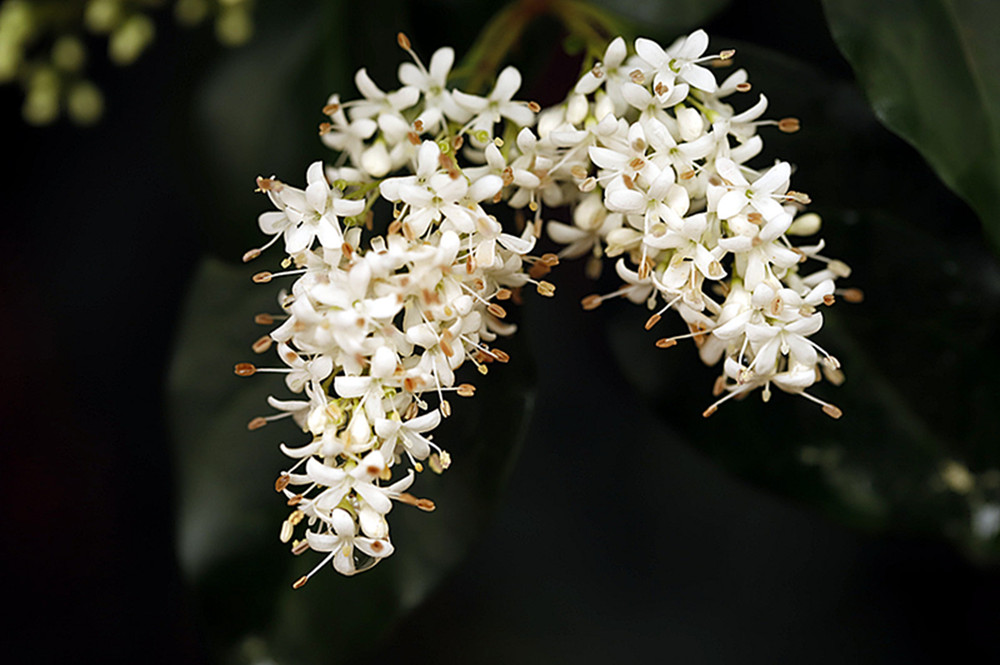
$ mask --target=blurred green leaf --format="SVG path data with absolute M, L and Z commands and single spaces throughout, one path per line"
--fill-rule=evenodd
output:
M 626 3 L 616 2 L 612 0 L 592 0 L 593 4 L 629 21 L 636 26 L 636 35 L 665 40 L 666 46 L 673 40 L 703 26 L 730 4 L 730 0 L 636 0 Z
M 252 356 L 249 344 L 267 330 L 250 323 L 255 312 L 277 312 L 275 289 L 251 284 L 249 270 L 209 259 L 204 261 L 189 289 L 169 379 L 169 412 L 178 478 L 178 555 L 182 569 L 193 588 L 202 628 L 220 663 L 252 663 L 271 658 L 282 663 L 344 663 L 372 649 L 403 613 L 415 607 L 446 573 L 457 564 L 493 510 L 519 448 L 534 402 L 532 366 L 516 335 L 505 347 L 514 359 L 481 380 L 476 398 L 453 403 L 453 414 L 435 433 L 435 439 L 452 453 L 453 466 L 439 478 L 428 471 L 419 476 L 412 491 L 435 500 L 438 510 L 427 514 L 399 504 L 389 517 L 396 553 L 373 570 L 345 579 L 330 568 L 314 576 L 307 586 L 294 591 L 290 584 L 319 562 L 311 552 L 295 558 L 278 539 L 280 524 L 290 510 L 273 490 L 273 482 L 289 462 L 277 449 L 280 440 L 299 446 L 305 435 L 286 419 L 250 433 L 245 426 L 252 417 L 268 412 L 267 394 L 287 398 L 283 382 L 265 375 L 243 380 L 233 375 L 233 365 Z
M 841 360 L 847 379 L 841 387 L 821 383 L 811 391 L 844 409 L 843 419 L 831 421 L 813 403 L 778 392 L 764 406 L 756 393 L 742 402 L 728 403 L 707 421 L 699 416 L 712 400 L 711 384 L 721 368 L 704 368 L 691 344 L 664 351 L 653 347 L 656 338 L 684 332 L 681 321 L 667 316 L 652 333 L 642 329 L 648 313 L 623 302 L 609 313 L 608 332 L 618 363 L 645 400 L 677 431 L 731 470 L 759 484 L 819 507 L 842 522 L 869 529 L 906 531 L 954 539 L 974 557 L 1000 558 L 1000 542 L 993 521 L 1000 527 L 1000 410 L 996 410 L 993 378 L 1000 370 L 1000 263 L 981 245 L 979 227 L 965 219 L 971 215 L 903 145 L 879 126 L 854 88 L 826 79 L 811 68 L 739 43 L 737 65 L 748 68 L 755 88 L 770 98 L 769 117 L 799 114 L 804 129 L 790 137 L 762 127 L 765 143 L 760 165 L 778 157 L 795 163 L 794 187 L 809 192 L 825 221 L 826 254 L 846 260 L 855 270 L 843 285 L 863 288 L 866 300 L 860 304 L 840 303 L 825 312 L 826 325 L 814 340 Z M 736 100 L 740 109 L 756 99 Z
M 997 47 L 997 34 L 1000 29 L 1000 3 L 977 0 L 900 0 L 892 2 L 871 2 L 867 0 L 823 0 L 833 37 L 853 68 L 880 121 L 917 148 L 946 184 L 974 207 L 995 247 L 1000 248 L 1000 51 Z

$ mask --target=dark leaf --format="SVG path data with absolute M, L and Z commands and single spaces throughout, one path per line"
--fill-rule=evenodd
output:
M 1000 247 L 1000 51 L 997 47 L 997 34 L 1000 29 L 1000 3 L 971 0 L 903 0 L 891 2 L 870 2 L 866 0 L 823 0 L 833 37 L 853 68 L 877 116 L 886 126 L 912 144 L 929 162 L 943 181 L 975 209 L 995 247 Z

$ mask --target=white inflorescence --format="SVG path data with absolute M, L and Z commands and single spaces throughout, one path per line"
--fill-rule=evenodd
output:
M 471 397 L 476 389 L 469 383 L 456 384 L 455 371 L 468 360 L 486 375 L 490 363 L 510 360 L 493 341 L 514 331 L 501 304 L 530 282 L 544 295 L 553 295 L 553 285 L 537 279 L 558 261 L 554 255 L 531 257 L 540 223 L 526 223 L 521 234 L 507 233 L 488 210 L 517 179 L 511 162 L 519 153 L 492 135 L 498 124 L 507 134 L 534 122 L 536 105 L 511 100 L 520 85 L 520 74 L 512 67 L 501 72 L 493 92 L 485 99 L 446 88 L 454 52 L 446 48 L 434 53 L 428 70 L 418 59 L 399 68 L 402 89 L 382 92 L 362 68 L 355 77 L 363 99 L 342 103 L 335 94 L 323 110 L 330 120 L 319 127 L 323 142 L 341 153 L 332 167 L 316 162 L 308 168 L 304 190 L 267 177 L 257 181 L 278 210 L 261 214 L 258 225 L 272 240 L 244 256 L 249 262 L 271 245 L 284 243 L 283 272 L 260 272 L 253 279 L 260 284 L 293 274 L 297 281 L 280 297 L 281 315 L 259 314 L 258 321 L 281 323 L 253 347 L 260 353 L 275 345 L 283 368 L 262 368 L 240 362 L 235 373 L 283 372 L 290 391 L 302 394 L 302 399 L 269 401 L 279 413 L 250 421 L 252 430 L 288 415 L 312 438 L 302 447 L 280 447 L 294 462 L 275 483 L 292 510 L 279 533 L 297 555 L 311 548 L 327 555 L 313 571 L 296 582 L 298 588 L 328 561 L 345 576 L 368 569 L 393 552 L 386 516 L 396 501 L 433 511 L 434 503 L 406 492 L 425 464 L 438 474 L 450 465 L 451 456 L 434 441 L 431 433 L 451 411 L 450 396 Z M 363 239 L 363 227 L 371 226 L 374 204 L 383 198 L 393 210 L 386 234 Z
M 585 73 L 563 104 L 547 109 L 513 99 L 522 81 L 515 67 L 504 68 L 488 96 L 480 97 L 447 87 L 455 53 L 448 47 L 435 52 L 426 68 L 401 34 L 398 42 L 414 59 L 399 66 L 400 89 L 383 92 L 362 68 L 354 79 L 363 98 L 343 103 L 333 94 L 322 111 L 330 118 L 320 126 L 321 140 L 339 154 L 333 165 L 311 164 L 302 190 L 269 177 L 257 180 L 278 210 L 261 214 L 258 225 L 272 240 L 244 256 L 248 262 L 273 244 L 284 243 L 283 271 L 257 273 L 256 283 L 294 275 L 297 281 L 280 298 L 281 314 L 259 314 L 258 322 L 280 324 L 253 346 L 260 353 L 275 345 L 283 368 L 262 368 L 240 362 L 235 373 L 282 372 L 298 400 L 268 400 L 279 413 L 250 421 L 252 430 L 278 418 L 291 417 L 312 439 L 302 447 L 280 447 L 294 462 L 275 483 L 292 510 L 279 533 L 297 555 L 311 548 L 327 555 L 296 587 L 329 562 L 345 576 L 370 568 L 393 552 L 386 516 L 396 500 L 429 511 L 435 504 L 406 492 L 425 464 L 439 474 L 451 461 L 430 433 L 451 411 L 448 395 L 473 396 L 474 385 L 456 383 L 455 371 L 468 360 L 486 375 L 489 363 L 509 360 L 493 341 L 514 331 L 501 304 L 530 283 L 544 296 L 554 295 L 554 285 L 540 280 L 560 259 L 590 255 L 588 274 L 599 275 L 602 255 L 617 258 L 615 269 L 626 284 L 615 293 L 583 299 L 588 310 L 618 294 L 656 310 L 646 325 L 651 329 L 669 308 L 678 311 L 691 333 L 657 341 L 662 349 L 690 336 L 708 365 L 725 360 L 709 416 L 720 403 L 761 387 L 766 401 L 772 385 L 820 403 L 828 415 L 839 417 L 839 409 L 805 392 L 822 374 L 835 383 L 842 379 L 838 362 L 809 339 L 823 324 L 819 308 L 834 302 L 834 280 L 850 273 L 845 264 L 819 255 L 824 243 L 794 247 L 788 236 L 814 234 L 820 225 L 816 214 L 800 214 L 808 196 L 789 190 L 790 164 L 781 161 L 760 170 L 745 165 L 761 151 L 760 125 L 797 130 L 795 119 L 762 120 L 766 97 L 739 114 L 722 99 L 750 88 L 745 70 L 737 70 L 719 85 L 709 66 L 732 57 L 732 51 L 706 56 L 708 37 L 700 30 L 666 48 L 640 38 L 631 57 L 622 38 L 610 42 L 603 60 Z M 559 255 L 531 256 L 546 208 L 569 207 L 573 224 L 549 221 L 548 235 L 564 247 Z M 489 209 L 499 204 L 529 211 L 521 233 L 509 234 Z M 392 204 L 387 233 L 364 238 L 380 198 Z M 804 274 L 799 267 L 809 260 L 819 268 Z M 857 290 L 839 292 L 854 300 Z

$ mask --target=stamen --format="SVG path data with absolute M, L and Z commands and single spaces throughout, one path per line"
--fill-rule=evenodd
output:
M 309 576 L 301 576 L 292 586 L 293 589 L 298 589 L 304 586 L 308 582 Z
M 303 539 L 295 543 L 291 551 L 292 554 L 297 556 L 302 554 L 309 549 L 309 545 L 307 540 Z
M 402 32 L 397 33 L 397 42 L 400 48 L 406 51 L 411 51 L 411 43 L 408 37 Z
M 476 387 L 471 384 L 465 383 L 459 385 L 456 389 L 457 394 L 462 397 L 473 397 L 475 393 Z
M 581 300 L 581 304 L 584 310 L 594 310 L 602 304 L 603 300 L 602 296 L 596 294 L 592 294 L 585 297 Z
M 538 283 L 537 288 L 537 292 L 541 295 L 545 297 L 553 297 L 555 293 L 556 287 L 552 283 L 543 280 Z
M 273 339 L 268 335 L 264 335 L 256 341 L 254 343 L 251 348 L 255 353 L 260 354 L 265 352 L 271 347 Z
M 787 117 L 778 121 L 778 126 L 779 130 L 785 133 L 794 133 L 800 131 L 800 122 L 798 118 L 792 117 Z
M 747 92 L 751 90 L 752 86 L 749 82 L 743 82 L 736 85 L 736 90 L 739 92 Z
M 266 418 L 258 416 L 249 421 L 247 425 L 247 429 L 251 431 L 262 428 L 267 425 L 268 421 Z
M 258 369 L 251 363 L 243 362 L 235 365 L 234 370 L 235 374 L 239 376 L 244 377 L 252 376 Z
M 290 475 L 287 473 L 282 473 L 279 477 L 275 482 L 275 491 L 279 493 L 283 491 L 287 487 L 290 482 Z
M 845 301 L 854 304 L 862 303 L 864 299 L 864 294 L 862 290 L 857 288 L 849 288 L 845 289 L 835 291 L 843 297 Z

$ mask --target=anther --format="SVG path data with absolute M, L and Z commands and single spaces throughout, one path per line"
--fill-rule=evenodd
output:
M 304 586 L 308 581 L 308 576 L 301 576 L 292 586 L 293 589 L 298 589 Z
M 488 312 L 498 318 L 505 318 L 507 314 L 503 307 L 495 303 L 490 303 L 487 307 Z
M 271 347 L 272 342 L 272 338 L 268 335 L 264 335 L 253 343 L 252 347 L 251 347 L 254 352 L 258 354 L 264 353 L 266 351 Z
M 267 425 L 268 420 L 267 422 L 266 418 L 258 416 L 249 421 L 247 425 L 247 429 L 251 431 L 259 429 Z
M 294 506 L 298 504 L 303 500 L 304 496 L 302 494 L 298 494 L 291 497 L 287 500 L 286 505 L 290 506 Z
M 254 316 L 254 322 L 259 325 L 271 325 L 276 321 L 272 315 L 265 313 L 260 313 Z
M 511 298 L 512 293 L 509 289 L 505 288 L 500 288 L 495 295 L 495 298 L 498 300 L 505 301 Z
M 722 394 L 725 390 L 726 382 L 726 378 L 725 374 L 722 374 L 717 377 L 713 386 L 712 393 L 715 398 Z
M 547 264 L 537 260 L 528 271 L 529 276 L 533 279 L 539 279 L 551 272 L 551 267 Z
M 266 283 L 270 282 L 272 278 L 272 273 L 266 271 L 265 271 L 254 274 L 252 277 L 252 281 L 259 284 Z
M 452 146 L 453 150 L 457 152 L 464 144 L 464 137 L 461 135 L 456 135 L 452 140 Z
M 411 50 L 411 43 L 407 36 L 402 32 L 397 33 L 397 42 L 400 48 L 407 51 Z
M 294 532 L 294 528 L 292 524 L 286 520 L 282 524 L 281 530 L 279 536 L 279 538 L 282 543 L 286 543 L 290 541 L 292 536 Z
M 822 406 L 822 410 L 825 414 L 834 419 L 838 419 L 842 417 L 843 413 L 839 408 L 831 404 L 826 404 Z
M 592 67 L 591 72 L 594 77 L 598 79 L 603 78 L 604 72 L 601 63 L 597 63 Z
M 328 122 L 323 122 L 318 125 L 317 133 L 321 136 L 331 132 L 333 129 L 333 125 Z
M 547 281 L 542 280 L 538 283 L 537 288 L 537 292 L 541 295 L 545 297 L 553 297 L 556 289 L 555 285 Z
M 672 347 L 677 344 L 677 340 L 672 338 L 661 338 L 655 342 L 655 346 L 659 348 L 664 349 Z
M 635 189 L 634 183 L 631 177 L 627 175 L 623 175 L 623 181 L 626 187 L 630 189 Z
M 722 60 L 727 60 L 732 58 L 736 53 L 736 49 L 727 49 L 720 52 L 718 58 Z
M 471 384 L 465 383 L 459 385 L 456 389 L 457 394 L 462 397 L 473 397 L 475 393 L 476 387 Z
M 593 310 L 600 306 L 603 300 L 600 295 L 592 294 L 585 297 L 581 300 L 581 304 L 584 310 Z
M 800 122 L 798 118 L 792 117 L 787 117 L 778 121 L 778 126 L 779 130 L 785 133 L 794 133 L 800 131 Z
M 298 525 L 303 519 L 305 514 L 302 510 L 297 509 L 291 513 L 287 519 L 290 523 L 294 526 Z
M 835 296 L 832 294 L 827 294 L 823 296 L 823 303 L 828 306 L 832 306 L 836 300 Z
M 447 400 L 442 400 L 439 406 L 440 411 L 442 416 L 446 418 L 450 417 L 452 412 L 450 404 Z
M 632 82 L 639 85 L 643 85 L 645 83 L 645 79 L 643 74 L 640 69 L 635 69 L 629 72 L 629 77 Z
M 249 250 L 243 254 L 242 259 L 243 262 L 246 263 L 260 256 L 262 251 L 258 248 L 253 249 Z
M 752 86 L 749 82 L 742 82 L 736 85 L 736 90 L 740 92 L 747 92 L 751 90 Z
M 295 543 L 291 551 L 292 554 L 297 556 L 302 554 L 309 549 L 309 545 L 307 540 L 304 539 Z
M 505 352 L 498 349 L 494 348 L 490 351 L 498 362 L 502 363 L 506 363 L 510 361 L 510 356 Z
M 234 370 L 235 374 L 239 376 L 244 377 L 252 376 L 256 372 L 256 368 L 252 363 L 243 362 L 235 365 Z
M 256 183 L 259 191 L 280 191 L 282 188 L 282 183 L 274 178 L 265 178 L 259 175 L 256 179 Z
M 341 106 L 338 102 L 326 104 L 322 109 L 322 113 L 326 115 L 332 115 L 336 113 L 340 110 Z
M 414 121 L 413 126 L 415 131 L 417 132 L 421 132 L 421 134 L 424 130 L 424 125 L 422 120 L 418 119 Z
M 662 318 L 660 314 L 652 314 L 646 322 L 644 326 L 645 330 L 651 330 Z
M 587 177 L 588 173 L 587 169 L 580 165 L 575 165 L 570 169 L 571 175 L 578 180 L 582 180 Z
M 799 203 L 803 205 L 807 205 L 812 202 L 811 198 L 808 194 L 801 192 L 789 190 L 785 195 L 786 199 Z
M 279 493 L 283 491 L 287 487 L 290 482 L 290 475 L 287 473 L 282 473 L 275 482 L 275 491 Z
M 695 175 L 695 170 L 690 168 L 682 172 L 681 172 L 679 177 L 683 180 L 688 180 L 692 179 Z
M 540 112 L 541 108 L 541 107 L 538 103 L 534 101 L 530 101 L 529 103 L 528 101 L 528 107 L 532 112 L 536 113 Z
M 864 298 L 863 290 L 856 288 L 848 288 L 838 291 L 838 292 L 844 299 L 846 301 L 853 304 L 857 304 L 863 302 Z
M 716 412 L 718 407 L 716 405 L 712 405 L 705 410 L 702 414 L 703 418 L 707 418 Z

